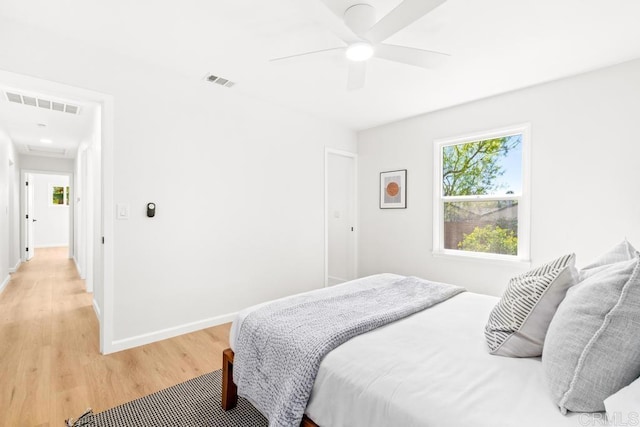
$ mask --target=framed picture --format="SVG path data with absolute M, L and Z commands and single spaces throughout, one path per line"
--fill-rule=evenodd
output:
M 380 172 L 380 209 L 402 209 L 406 208 L 406 196 L 407 174 L 407 170 L 399 170 L 395 171 Z

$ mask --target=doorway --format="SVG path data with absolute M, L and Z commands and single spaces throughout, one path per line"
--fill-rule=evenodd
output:
M 86 167 L 77 161 L 74 170 L 69 172 L 70 181 L 69 206 L 70 215 L 76 215 L 75 227 L 70 227 L 69 249 L 77 247 L 82 243 L 84 260 L 81 274 L 93 288 L 93 307 L 99 322 L 100 336 L 100 351 L 105 354 L 113 352 L 113 271 L 114 267 L 113 238 L 114 213 L 103 207 L 113 205 L 113 151 L 114 129 L 114 101 L 111 95 L 0 70 L 0 91 L 10 92 L 21 97 L 24 109 L 33 108 L 33 112 L 47 109 L 24 104 L 25 95 L 42 94 L 46 100 L 60 100 L 80 107 L 70 112 L 57 110 L 64 118 L 91 112 L 93 133 L 82 141 L 85 145 L 80 153 Z M 16 188 L 21 196 L 18 204 L 20 212 L 15 222 L 16 249 L 25 261 L 26 236 L 26 187 L 23 172 L 43 172 L 49 169 L 39 160 L 27 160 L 39 155 L 20 156 L 16 164 L 21 170 Z M 78 252 L 74 251 L 71 255 L 78 266 Z M 27 144 L 17 145 L 14 140 L 14 147 L 28 149 Z M 33 124 L 42 122 L 49 129 L 48 123 L 32 120 Z M 55 110 L 53 103 L 45 104 Z M 54 144 L 58 143 L 57 138 L 52 138 Z M 31 235 L 37 237 L 37 230 Z M 74 192 L 71 187 L 82 192 Z M 39 140 L 43 144 L 48 141 Z
M 326 148 L 325 153 L 325 286 L 331 286 L 357 278 L 357 155 L 353 153 Z
M 73 240 L 74 220 L 72 174 L 68 173 L 39 171 L 23 171 L 24 193 L 24 231 L 25 241 L 23 258 L 27 261 L 31 260 L 35 254 L 35 248 L 62 247 L 68 247 L 68 258 L 73 258 L 74 254 Z

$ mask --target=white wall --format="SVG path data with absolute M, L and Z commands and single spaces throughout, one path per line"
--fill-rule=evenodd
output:
M 101 190 L 100 167 L 101 126 L 100 121 L 101 112 L 98 106 L 94 113 L 92 130 L 85 140 L 79 146 L 75 160 L 75 214 L 74 229 L 75 249 L 74 258 L 81 277 L 85 280 L 86 290 L 94 293 L 94 304 L 99 318 L 102 310 L 102 288 L 97 289 L 95 293 L 94 284 L 101 285 L 102 280 L 95 280 L 96 271 L 93 267 L 101 261 L 94 259 L 95 248 L 101 246 L 102 231 L 94 217 L 96 211 L 99 216 L 101 200 L 100 195 Z
M 79 274 L 82 279 L 86 279 L 86 222 L 85 202 L 86 170 L 86 144 L 81 144 L 77 151 L 75 160 L 74 173 L 74 219 L 74 249 L 73 257 Z
M 527 269 L 527 266 L 432 256 L 433 140 L 526 122 L 531 122 L 532 142 L 532 216 L 531 245 L 532 265 L 538 265 L 570 251 L 576 252 L 578 265 L 584 265 L 625 237 L 640 248 L 640 199 L 637 195 L 637 173 L 640 154 L 637 123 L 640 115 L 640 60 L 444 110 L 361 132 L 358 141 L 360 200 L 360 275 L 385 271 L 416 275 L 435 280 L 461 284 L 471 290 L 499 295 L 512 275 Z M 378 172 L 408 168 L 408 210 L 382 210 L 378 208 Z
M 32 179 L 28 185 L 33 185 L 34 197 L 34 206 L 33 216 L 37 220 L 33 225 L 35 247 L 60 247 L 69 245 L 69 235 L 70 207 L 66 205 L 53 205 L 50 200 L 51 196 L 51 186 L 60 186 L 65 187 L 69 186 L 69 176 L 44 174 L 33 174 Z
M 0 68 L 113 95 L 115 112 L 114 183 L 115 202 L 130 205 L 131 219 L 115 221 L 113 248 L 115 259 L 113 302 L 115 348 L 121 348 L 227 319 L 224 315 L 265 300 L 320 287 L 323 283 L 324 263 L 324 146 L 354 151 L 356 134 L 339 126 L 243 96 L 240 90 L 217 87 L 202 81 L 200 75 L 184 76 L 142 64 L 91 46 L 76 45 L 33 28 L 19 27 L 9 22 L 0 22 L 0 36 L 15 42 L 0 44 Z M 147 202 L 157 203 L 157 216 L 151 220 L 144 215 Z
M 8 244 L 9 248 L 8 252 L 9 258 L 8 264 L 10 272 L 15 272 L 19 266 L 21 261 L 20 242 L 20 190 L 21 186 L 20 169 L 20 159 L 12 143 L 8 145 L 8 162 L 9 164 L 7 184 L 9 186 L 7 194 L 9 198 L 8 203 L 8 238 L 9 236 Z
M 19 205 L 18 201 L 19 187 L 19 162 L 12 141 L 4 131 L 0 128 L 0 291 L 5 287 L 9 279 L 9 273 L 13 272 L 18 267 L 20 262 L 19 241 Z
M 9 276 L 9 253 L 10 249 L 9 240 L 9 155 L 12 145 L 11 140 L 4 134 L 0 133 L 0 223 L 0 290 L 5 287 Z

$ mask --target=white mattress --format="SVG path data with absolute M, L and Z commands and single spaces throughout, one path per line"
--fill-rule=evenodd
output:
M 352 339 L 327 355 L 321 364 L 306 412 L 309 417 L 322 427 L 381 427 L 400 426 L 443 427 L 447 426 L 526 427 L 578 426 L 590 421 L 585 414 L 561 415 L 556 405 L 552 402 L 545 383 L 540 358 L 515 359 L 490 355 L 482 332 L 490 312 L 499 298 L 466 292 L 436 306 Z M 232 329 L 231 343 L 232 347 L 241 322 L 256 306 L 241 312 Z M 366 286 L 366 281 L 361 281 L 352 282 L 357 286 Z

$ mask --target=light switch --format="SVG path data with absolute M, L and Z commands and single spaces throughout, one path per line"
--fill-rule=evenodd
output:
M 119 219 L 123 220 L 125 219 L 129 219 L 129 216 L 130 208 L 128 204 L 117 204 L 117 213 L 116 218 Z

